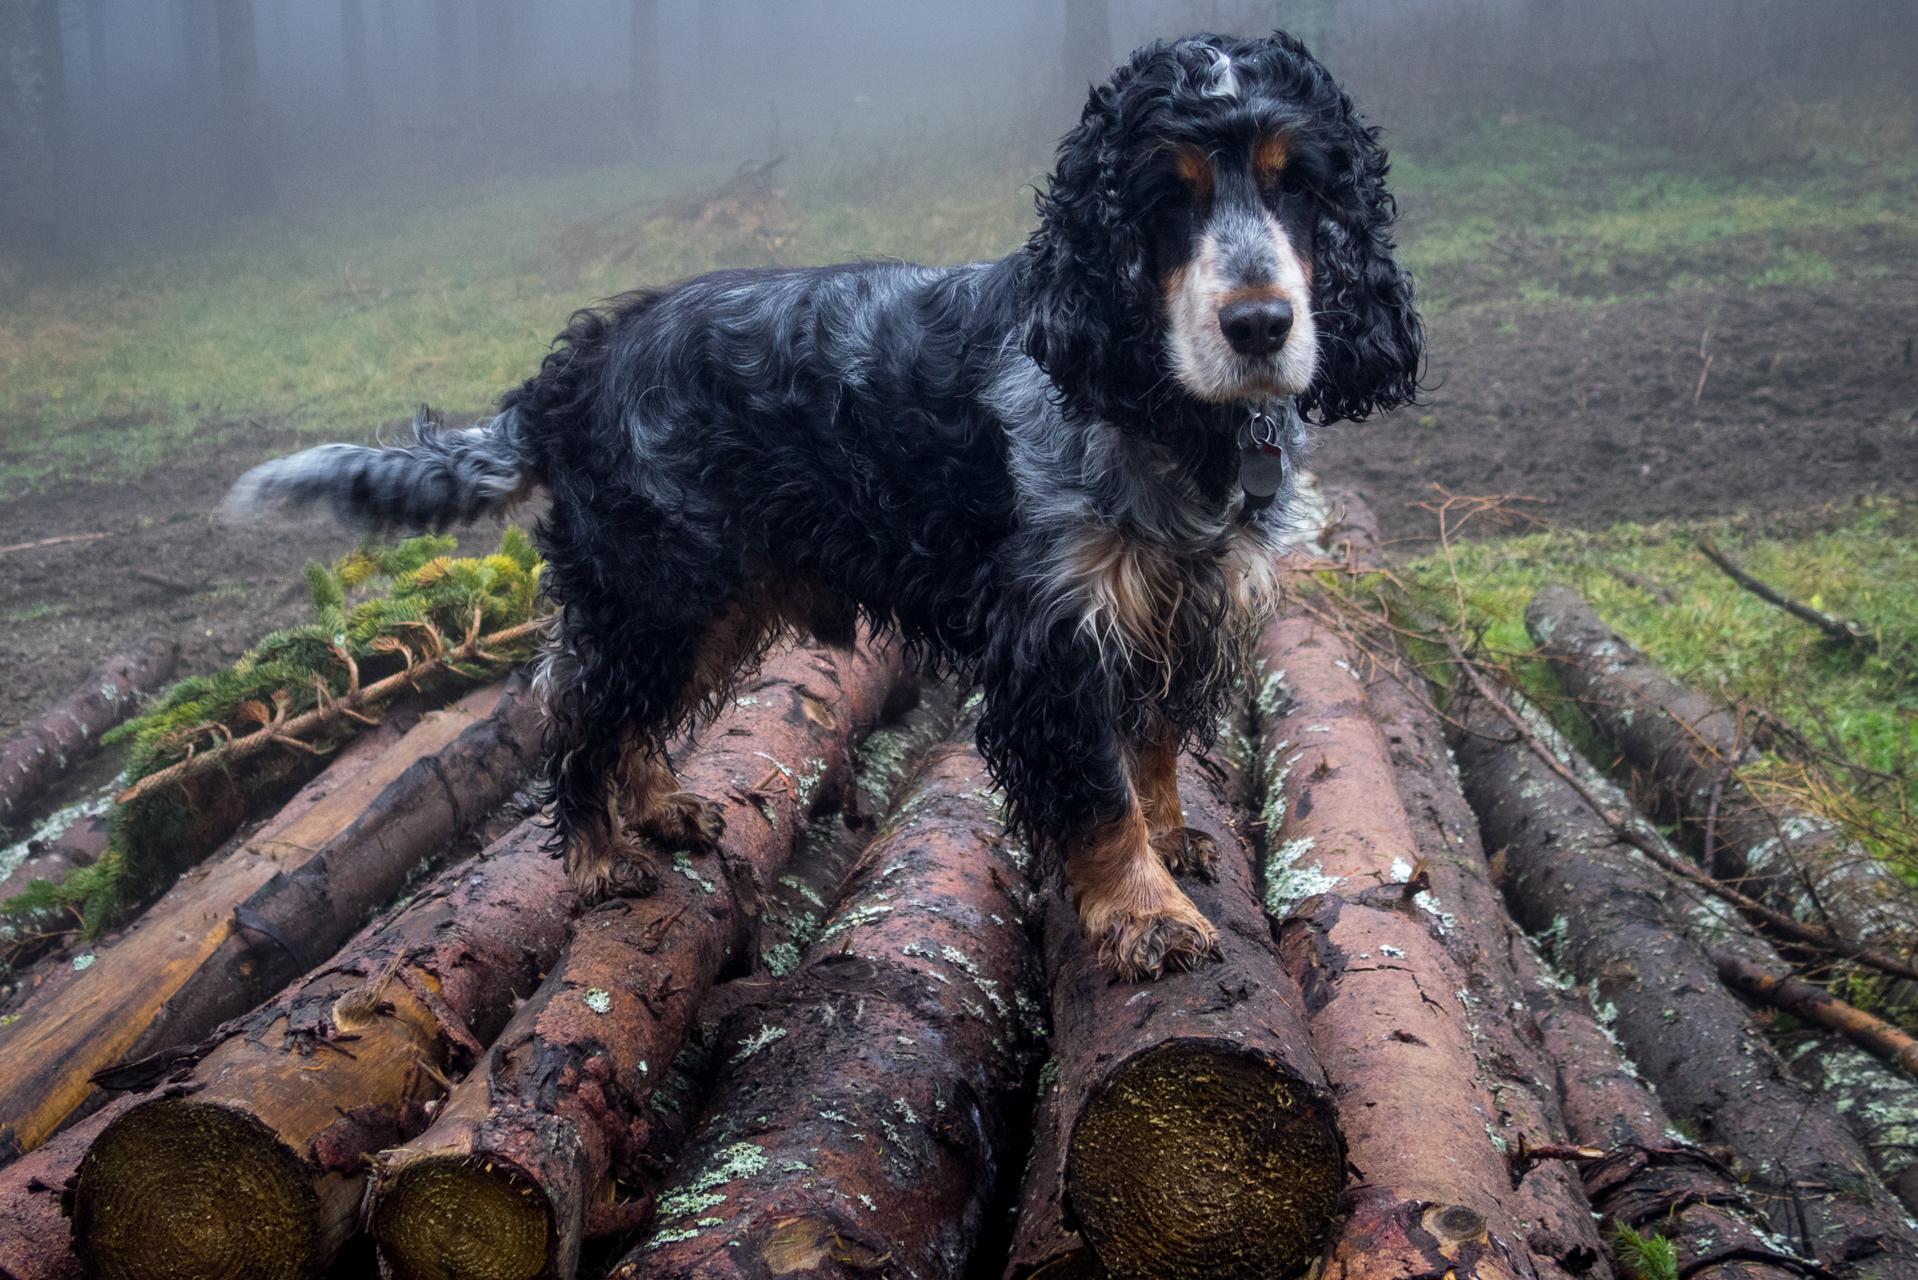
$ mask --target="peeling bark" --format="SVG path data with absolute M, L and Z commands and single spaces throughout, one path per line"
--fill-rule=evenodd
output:
M 1515 1190 L 1505 1156 L 1528 1124 L 1552 1132 L 1549 1099 L 1509 1008 L 1515 977 L 1500 971 L 1503 924 L 1465 858 L 1463 814 L 1438 799 L 1432 767 L 1403 782 L 1431 829 L 1423 847 L 1400 798 L 1401 778 L 1367 703 L 1357 655 L 1338 635 L 1302 618 L 1282 617 L 1268 628 L 1258 646 L 1266 769 L 1267 907 L 1279 926 L 1283 959 L 1302 990 L 1313 1044 L 1332 1086 L 1357 1183 L 1340 1198 L 1342 1224 L 1326 1248 L 1321 1275 L 1354 1279 L 1419 1274 L 1492 1277 L 1568 1276 L 1596 1264 L 1582 1232 L 1570 1229 L 1577 1197 L 1562 1183 Z M 1398 746 L 1412 764 L 1435 749 L 1400 731 Z M 1542 1198 L 1555 1206 L 1548 1222 L 1533 1217 Z
M 1754 793 L 1731 774 L 1732 767 L 1755 759 L 1749 733 L 1741 735 L 1736 716 L 1673 680 L 1609 628 L 1574 590 L 1555 586 L 1539 591 L 1526 610 L 1527 627 L 1568 690 L 1634 769 L 1653 781 L 1666 817 L 1679 821 L 1691 839 L 1701 844 L 1708 819 L 1714 827 L 1713 849 L 1704 852 L 1711 875 L 1789 915 L 1864 942 L 1886 934 L 1902 937 L 1909 929 L 1914 894 L 1863 850 L 1852 846 L 1830 822 Z
M 955 744 L 940 748 L 848 885 L 839 907 L 798 970 L 728 1018 L 713 1101 L 660 1204 L 653 1231 L 611 1274 L 615 1277 L 766 1277 L 799 1271 L 822 1276 L 870 1275 L 874 1267 L 922 1277 L 964 1278 L 988 1227 L 987 1212 L 1019 1153 L 1031 1102 L 1029 1065 L 1040 1039 L 1040 957 L 1023 918 L 1033 902 L 1025 880 L 1026 854 L 1008 843 L 998 818 L 999 802 L 975 749 Z
M 443 874 L 402 912 L 363 931 L 326 965 L 259 1009 L 221 1028 L 221 1041 L 196 1066 L 173 1072 L 157 1096 L 119 1110 L 80 1164 L 74 1194 L 74 1247 L 94 1274 L 129 1278 L 227 1274 L 238 1265 L 254 1276 L 305 1276 L 327 1266 L 358 1226 L 358 1210 L 372 1156 L 422 1130 L 443 1091 L 439 1080 L 471 1065 L 560 953 L 572 915 L 564 870 L 545 851 L 546 827 L 530 818 L 489 849 Z
M 1576 1142 L 1608 1153 L 1603 1159 L 1579 1163 L 1579 1175 L 1588 1196 L 1610 1230 L 1653 1231 L 1674 1244 L 1680 1275 L 1692 1280 L 1784 1280 L 1808 1272 L 1805 1262 L 1785 1252 L 1728 1168 L 1704 1150 L 1678 1136 L 1663 1105 L 1583 999 L 1545 970 L 1529 940 L 1515 936 L 1511 954 L 1556 1070 L 1563 1111 Z
M 743 966 L 766 890 L 783 870 L 808 818 L 837 808 L 849 783 L 851 746 L 875 721 L 901 671 L 896 647 L 833 652 L 794 646 L 774 657 L 703 737 L 681 767 L 682 785 L 717 802 L 727 823 L 716 860 L 671 853 L 654 894 L 605 902 L 583 916 L 566 951 L 469 1077 L 452 1092 L 430 1129 L 391 1154 L 379 1177 L 369 1218 L 385 1275 L 403 1277 L 571 1276 L 576 1263 L 591 1199 L 646 1181 L 651 1102 L 705 994 L 728 965 Z M 613 1212 L 643 1216 L 644 1205 L 614 1205 Z
M 1720 985 L 1711 957 L 1681 920 L 1670 882 L 1621 844 L 1563 781 L 1509 734 L 1505 721 L 1480 702 L 1469 709 L 1458 751 L 1467 789 L 1488 846 L 1500 851 L 1506 897 L 1519 924 L 1546 940 L 1552 961 L 1585 987 L 1589 1002 L 1652 1081 L 1674 1114 L 1697 1125 L 1702 1140 L 1736 1152 L 1736 1171 L 1773 1229 L 1803 1254 L 1833 1266 L 1855 1262 L 1863 1275 L 1918 1276 L 1918 1241 L 1840 1117 L 1789 1075 L 1740 1002 Z M 1534 733 L 1584 776 L 1602 802 L 1629 803 L 1605 783 L 1533 712 Z
M 21 1019 L 0 1032 L 0 1055 L 10 1063 L 7 1089 L 0 1096 L 0 1145 L 26 1151 L 42 1142 L 93 1093 L 92 1075 L 167 1048 L 198 1041 L 224 1020 L 238 1016 L 334 951 L 371 913 L 394 895 L 417 865 L 510 796 L 531 766 L 538 719 L 536 704 L 523 680 L 471 693 L 396 738 L 397 723 L 381 730 L 363 747 L 356 744 L 260 831 L 197 879 L 183 880 L 82 973 L 22 1010 Z
M 1292 1277 L 1317 1258 L 1344 1181 L 1345 1161 L 1324 1079 L 1300 1016 L 1301 994 L 1282 966 L 1257 894 L 1251 863 L 1217 773 L 1189 757 L 1180 761 L 1179 784 L 1187 825 L 1215 840 L 1219 854 L 1211 878 L 1181 876 L 1181 887 L 1220 932 L 1219 958 L 1145 984 L 1117 983 L 1094 961 L 1063 893 L 1046 894 L 1045 948 L 1053 1021 L 1053 1051 L 1034 1153 L 1024 1182 L 1008 1278 L 1112 1275 L 1122 1277 Z

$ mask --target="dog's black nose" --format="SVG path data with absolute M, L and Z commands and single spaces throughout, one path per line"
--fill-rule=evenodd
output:
M 1243 355 L 1254 356 L 1268 354 L 1282 347 L 1292 325 L 1293 311 L 1288 302 L 1272 299 L 1236 301 L 1220 309 L 1218 316 L 1221 329 L 1233 351 Z

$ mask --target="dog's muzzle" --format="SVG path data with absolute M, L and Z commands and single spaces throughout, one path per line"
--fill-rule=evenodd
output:
M 1253 299 L 1234 302 L 1220 309 L 1218 313 L 1219 325 L 1230 347 L 1239 355 L 1255 357 L 1268 355 L 1282 348 L 1292 328 L 1294 311 L 1289 303 L 1281 299 Z

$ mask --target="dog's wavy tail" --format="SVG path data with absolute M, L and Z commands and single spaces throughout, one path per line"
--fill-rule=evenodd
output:
M 414 420 L 412 442 L 387 449 L 344 444 L 325 444 L 257 467 L 242 476 L 221 506 L 223 518 L 249 522 L 276 505 L 300 506 L 326 500 L 342 523 L 357 527 L 441 529 L 485 516 L 503 514 L 526 498 L 542 479 L 523 453 L 515 411 L 509 410 L 490 421 L 466 430 L 444 431 L 421 410 Z

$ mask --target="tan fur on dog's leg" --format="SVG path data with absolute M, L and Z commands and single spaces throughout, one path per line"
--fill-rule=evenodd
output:
M 1117 821 L 1098 826 L 1069 840 L 1067 874 L 1073 889 L 1080 922 L 1102 965 L 1122 979 L 1157 978 L 1168 968 L 1190 968 L 1214 949 L 1218 933 L 1174 882 L 1163 861 L 1151 847 L 1147 821 L 1136 799 L 1127 815 Z
M 1148 822 L 1150 846 L 1171 871 L 1197 874 L 1208 880 L 1214 879 L 1220 851 L 1211 835 L 1185 825 L 1183 807 L 1177 790 L 1178 739 L 1167 733 L 1137 750 L 1131 771 L 1143 814 Z

